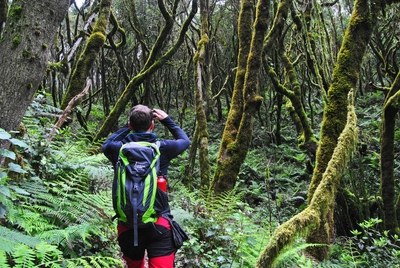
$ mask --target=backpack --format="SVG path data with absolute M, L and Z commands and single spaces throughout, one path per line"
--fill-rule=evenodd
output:
M 133 228 L 134 236 L 134 246 L 138 246 L 138 228 L 142 228 L 147 226 L 152 223 L 156 222 L 159 217 L 169 209 L 167 194 L 157 188 L 157 176 L 159 169 L 159 159 L 160 155 L 159 146 L 159 142 L 153 143 L 140 141 L 142 142 L 130 142 L 125 144 L 120 148 L 119 157 L 116 165 L 113 189 L 113 205 L 119 222 L 128 228 Z

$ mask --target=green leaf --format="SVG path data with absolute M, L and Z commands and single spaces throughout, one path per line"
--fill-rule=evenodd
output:
M 11 135 L 7 132 L 4 130 L 0 128 L 0 139 L 5 140 L 10 139 L 11 137 Z
M 20 244 L 24 244 L 30 247 L 33 247 L 42 241 L 40 239 L 15 231 L 2 226 L 0 226 L 0 250 L 4 250 L 5 252 L 10 253 L 14 251 L 16 247 Z
M 13 160 L 15 160 L 16 156 L 14 152 L 4 149 L 0 148 L 0 155 L 2 155 L 9 158 Z
M 7 209 L 1 202 L 0 204 L 0 219 L 5 219 L 6 217 Z M 0 266 L 1 268 L 1 264 Z
M 10 193 L 9 188 L 3 185 L 0 185 L 0 194 L 4 194 L 3 195 L 10 198 L 11 197 Z
M 23 169 L 22 168 L 20 165 L 12 163 L 9 163 L 9 170 L 17 173 L 24 173 L 28 172 Z
M 28 148 L 29 146 L 24 142 L 18 139 L 13 138 L 9 140 L 11 141 L 10 142 L 13 144 L 23 148 Z
M 39 260 L 40 264 L 45 264 L 52 261 L 57 260 L 58 260 L 62 257 L 62 253 L 60 250 L 59 251 L 55 245 L 51 245 L 45 242 L 42 242 L 35 246 L 36 252 L 36 256 Z
M 29 194 L 30 196 L 30 193 L 23 189 L 19 187 L 11 185 L 10 188 L 14 190 L 15 192 L 15 193 L 28 196 Z

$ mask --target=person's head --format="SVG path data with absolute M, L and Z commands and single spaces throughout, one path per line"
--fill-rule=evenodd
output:
M 129 115 L 129 119 L 128 123 L 131 130 L 135 132 L 146 132 L 151 131 L 154 127 L 153 115 L 153 111 L 148 107 L 144 105 L 137 105 L 133 107 L 132 108 Z

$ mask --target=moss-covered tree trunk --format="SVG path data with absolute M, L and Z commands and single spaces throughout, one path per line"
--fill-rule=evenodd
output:
M 268 244 L 260 256 L 256 263 L 256 268 L 268 268 L 273 267 L 274 263 L 282 250 L 289 246 L 301 235 L 306 235 L 322 228 L 329 228 L 329 226 L 325 226 L 326 221 L 334 207 L 335 197 L 338 186 L 353 152 L 356 148 L 357 140 L 357 127 L 356 123 L 357 119 L 354 109 L 354 96 L 353 91 L 349 91 L 349 101 L 347 117 L 347 123 L 342 133 L 338 139 L 338 144 L 335 148 L 330 160 L 323 175 L 322 180 L 318 186 L 307 208 L 283 224 L 278 227 L 272 235 Z M 329 241 L 324 242 L 329 244 Z M 324 243 L 322 240 L 320 243 Z
M 352 88 L 356 88 L 361 63 L 370 38 L 376 17 L 371 9 L 370 1 L 359 0 L 354 2 L 354 8 L 338 57 L 338 61 L 333 73 L 333 81 L 328 91 L 327 104 L 324 108 L 324 115 L 321 130 L 321 136 L 317 153 L 316 164 L 309 190 L 308 202 L 309 206 L 303 211 L 278 228 L 274 233 L 269 244 L 258 260 L 257 267 L 271 267 L 271 265 L 282 249 L 292 243 L 295 237 L 306 233 L 307 241 L 313 243 L 330 245 L 334 229 L 334 223 L 333 214 L 337 189 L 351 153 L 355 146 L 355 117 L 353 103 L 348 104 L 348 94 Z M 310 251 L 313 256 L 321 260 L 327 257 L 328 246 L 313 247 Z M 347 120 L 348 128 L 344 130 Z M 349 110 L 348 115 L 345 110 Z
M 31 102 L 42 80 L 51 56 L 50 47 L 54 42 L 57 30 L 68 11 L 69 0 L 46 0 L 40 1 L 14 0 L 11 5 L 0 43 L 0 127 L 8 131 L 17 131 L 23 116 Z M 6 148 L 7 145 L 0 144 L 0 148 Z
M 197 0 L 192 0 L 192 8 L 188 16 L 182 25 L 178 38 L 171 48 L 159 57 L 163 45 L 169 36 L 169 33 L 172 28 L 175 19 L 166 10 L 162 3 L 164 1 L 158 1 L 160 9 L 162 12 L 166 22 L 150 52 L 148 60 L 140 72 L 132 78 L 126 87 L 112 110 L 101 127 L 94 140 L 99 140 L 107 136 L 116 122 L 117 122 L 119 117 L 125 110 L 126 106 L 130 101 L 134 95 L 135 90 L 150 76 L 164 65 L 175 54 L 182 44 L 184 42 L 185 36 L 191 22 L 197 11 Z
M 246 157 L 249 145 L 252 138 L 253 128 L 254 116 L 262 101 L 262 97 L 258 96 L 258 76 L 262 60 L 263 46 L 263 40 L 268 25 L 270 1 L 259 0 L 257 5 L 254 26 L 253 23 L 253 16 L 254 2 L 249 0 L 243 0 L 239 17 L 239 46 L 238 65 L 233 95 L 230 109 L 222 138 L 217 164 L 211 187 L 211 190 L 218 194 L 231 189 L 235 186 L 237 175 L 242 164 Z
M 199 152 L 200 176 L 201 179 L 199 187 L 208 189 L 210 182 L 210 167 L 208 153 L 208 133 L 206 113 L 203 104 L 204 100 L 203 95 L 204 88 L 203 87 L 203 79 L 208 82 L 208 79 L 204 79 L 203 74 L 208 74 L 207 68 L 209 67 L 208 50 L 209 37 L 208 22 L 208 0 L 200 0 L 200 10 L 201 32 L 201 40 L 198 42 L 197 51 L 194 57 L 195 77 L 196 84 L 194 88 L 195 92 L 196 129 L 195 133 L 198 134 L 193 138 L 197 140 L 196 145 L 198 146 Z M 205 87 L 209 87 L 209 84 L 205 82 Z
M 316 164 L 311 183 L 309 187 L 308 200 L 310 203 L 317 188 L 318 188 L 328 164 L 337 145 L 338 138 L 344 127 L 346 122 L 346 117 L 347 95 L 351 88 L 355 88 L 358 81 L 360 68 L 365 51 L 370 39 L 376 17 L 375 11 L 371 5 L 370 1 L 364 0 L 357 0 L 354 4 L 353 12 L 350 19 L 338 57 L 337 64 L 333 72 L 333 80 L 328 92 L 327 99 L 327 103 L 324 109 L 324 115 L 321 130 L 321 136 L 316 158 Z M 326 211 L 326 217 L 322 219 L 319 228 L 315 230 L 308 236 L 307 241 L 313 243 L 330 244 L 334 229 L 333 204 L 327 204 Z M 328 251 L 328 247 L 315 247 L 309 251 L 317 258 L 320 259 L 326 258 Z M 335 198 L 330 199 L 334 202 Z
M 288 110 L 291 112 L 291 116 L 298 132 L 298 142 L 300 147 L 309 151 L 310 153 L 315 154 L 317 140 L 314 135 L 303 105 L 301 98 L 302 98 L 300 84 L 298 80 L 296 71 L 291 61 L 285 51 L 285 45 L 282 36 L 284 33 L 284 28 L 289 11 L 290 3 L 289 1 L 281 1 L 278 7 L 272 28 L 271 29 L 265 40 L 264 50 L 266 54 L 273 50 L 274 43 L 278 48 L 279 54 L 286 72 L 287 81 L 289 82 L 286 86 L 280 83 L 276 73 L 272 68 L 269 71 L 269 75 L 276 90 L 287 97 L 286 100 Z
M 381 128 L 381 138 L 380 142 L 381 146 L 380 150 L 381 160 L 381 183 L 380 187 L 383 204 L 384 221 L 385 229 L 390 230 L 394 232 L 398 231 L 398 224 L 396 216 L 395 201 L 395 183 L 393 171 L 394 167 L 394 145 L 395 123 L 400 107 L 400 72 L 399 72 L 387 96 L 384 104 Z
M 61 109 L 65 109 L 72 98 L 80 93 L 85 86 L 86 82 L 86 79 L 88 76 L 93 64 L 98 56 L 106 40 L 107 33 L 106 33 L 109 20 L 111 12 L 111 8 L 112 0 L 101 0 L 100 5 L 99 15 L 92 32 L 87 42 L 84 50 L 80 56 L 77 63 L 75 68 L 72 73 L 68 87 L 61 104 Z

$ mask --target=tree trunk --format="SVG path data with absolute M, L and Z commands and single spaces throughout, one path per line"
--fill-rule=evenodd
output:
M 327 104 L 324 108 L 324 116 L 321 129 L 321 137 L 316 160 L 316 164 L 309 190 L 308 202 L 309 206 L 303 211 L 279 227 L 274 233 L 269 244 L 260 257 L 257 263 L 257 267 L 270 267 L 281 250 L 292 243 L 295 238 L 306 230 L 307 242 L 330 245 L 334 229 L 334 222 L 333 215 L 337 190 L 343 173 L 356 143 L 356 122 L 353 103 L 347 103 L 354 98 L 349 92 L 356 87 L 358 75 L 363 57 L 370 38 L 376 17 L 373 10 L 370 10 L 370 1 L 362 0 L 355 1 L 353 12 L 338 57 L 338 62 L 333 74 L 333 81 L 328 92 Z M 310 253 L 319 260 L 327 258 L 328 246 L 309 248 Z
M 186 33 L 193 18 L 197 11 L 197 0 L 192 0 L 192 8 L 190 13 L 181 28 L 178 39 L 172 47 L 163 55 L 157 59 L 158 54 L 159 55 L 162 44 L 168 36 L 168 30 L 162 31 L 157 39 L 156 43 L 153 47 L 148 59 L 142 70 L 135 76 L 131 79 L 109 115 L 101 127 L 94 140 L 97 141 L 107 136 L 115 123 L 124 110 L 134 94 L 135 91 L 144 81 L 147 78 L 162 67 L 173 56 L 183 43 Z M 170 28 L 173 21 L 171 17 L 168 18 L 165 28 Z
M 210 167 L 208 153 L 208 134 L 206 112 L 203 105 L 204 101 L 203 94 L 204 90 L 203 85 L 203 80 L 207 81 L 209 79 L 203 79 L 203 74 L 207 74 L 208 64 L 208 46 L 209 42 L 208 19 L 208 9 L 207 0 L 200 0 L 200 10 L 201 32 L 201 40 L 198 42 L 197 51 L 194 57 L 195 77 L 195 81 L 196 83 L 194 87 L 195 91 L 194 96 L 195 96 L 196 118 L 196 137 L 193 137 L 198 140 L 195 144 L 199 146 L 200 181 L 200 187 L 203 188 L 208 189 L 210 184 Z M 209 86 L 206 82 L 205 87 Z
M 385 101 L 383 112 L 381 127 L 381 141 L 380 139 L 381 147 L 381 167 L 380 165 L 381 173 L 381 194 L 383 203 L 384 223 L 385 229 L 395 232 L 398 227 L 398 224 L 396 216 L 395 201 L 395 182 L 393 173 L 394 167 L 394 146 L 395 122 L 400 106 L 399 107 L 400 93 L 400 72 L 399 72 Z
M 41 1 L 13 0 L 9 11 L 9 15 L 7 19 L 0 44 L 0 57 L 3 61 L 0 65 L 0 127 L 8 131 L 16 131 L 26 110 L 31 103 L 32 99 L 44 76 L 50 56 L 50 46 L 54 43 L 54 39 L 58 28 L 67 13 L 69 4 L 69 0 L 45 0 Z
M 267 268 L 272 267 L 276 259 L 282 250 L 291 245 L 299 235 L 317 230 L 321 228 L 325 228 L 326 219 L 330 217 L 330 211 L 334 208 L 336 192 L 341 179 L 357 143 L 357 127 L 356 123 L 357 119 L 354 109 L 353 96 L 352 90 L 349 94 L 349 102 L 346 126 L 338 139 L 338 145 L 335 149 L 333 154 L 324 174 L 321 182 L 316 190 L 308 207 L 304 210 L 289 220 L 278 227 L 272 235 L 267 246 L 261 254 L 256 264 L 256 268 Z M 319 243 L 325 244 L 329 244 L 329 241 L 319 241 Z
M 65 109 L 72 98 L 80 93 L 83 87 L 85 87 L 86 79 L 88 76 L 91 68 L 106 40 L 106 32 L 109 19 L 111 11 L 111 6 L 112 0 L 101 0 L 100 7 L 99 15 L 92 32 L 88 40 L 85 48 L 79 58 L 75 68 L 72 73 L 69 85 L 66 93 L 61 104 L 61 109 Z
M 343 130 L 346 120 L 347 95 L 350 90 L 355 88 L 358 80 L 360 68 L 365 51 L 370 39 L 376 17 L 374 10 L 370 10 L 370 1 L 364 0 L 359 0 L 354 2 L 354 7 L 348 28 L 346 31 L 341 49 L 338 56 L 338 61 L 333 73 L 333 81 L 328 91 L 327 104 L 324 109 L 324 116 L 321 128 L 321 136 L 316 158 L 316 164 L 311 183 L 309 187 L 308 200 L 310 203 L 314 194 L 320 183 L 337 144 L 339 136 Z M 330 244 L 334 229 L 334 225 L 333 212 L 334 204 L 327 204 L 327 214 L 325 218 L 321 219 L 321 223 L 318 230 L 314 230 L 308 237 L 308 242 L 313 243 Z M 327 258 L 328 247 L 315 247 L 309 250 L 312 255 L 319 259 Z M 333 197 L 332 202 L 335 202 Z
M 8 4 L 9 0 L 0 0 L 0 36 L 4 27 L 4 23 L 6 22 L 8 11 Z
M 262 97 L 257 95 L 258 81 L 258 76 L 262 60 L 263 42 L 269 18 L 269 9 L 270 1 L 260 0 L 257 6 L 255 20 L 253 26 L 253 13 L 254 5 L 253 1 L 247 0 L 242 1 L 241 11 L 239 17 L 239 55 L 237 72 L 234 91 L 230 110 L 222 138 L 217 164 L 211 188 L 217 194 L 233 189 L 236 182 L 236 178 L 241 166 L 245 159 L 252 138 L 254 117 L 262 101 Z M 251 30 L 254 25 L 254 31 Z
M 264 50 L 268 54 L 272 49 L 274 44 L 278 45 L 279 55 L 285 68 L 289 83 L 290 88 L 281 84 L 278 79 L 277 75 L 272 68 L 269 71 L 269 75 L 276 90 L 287 97 L 286 101 L 286 105 L 290 113 L 297 130 L 299 147 L 308 151 L 310 154 L 315 155 L 317 144 L 317 140 L 314 135 L 303 104 L 301 98 L 301 89 L 294 66 L 293 65 L 285 51 L 285 45 L 279 40 L 283 40 L 282 36 L 284 33 L 284 28 L 290 7 L 292 3 L 288 1 L 282 1 L 278 7 L 277 14 L 275 18 L 273 26 L 270 32 L 266 38 Z M 268 66 L 265 62 L 264 66 Z

